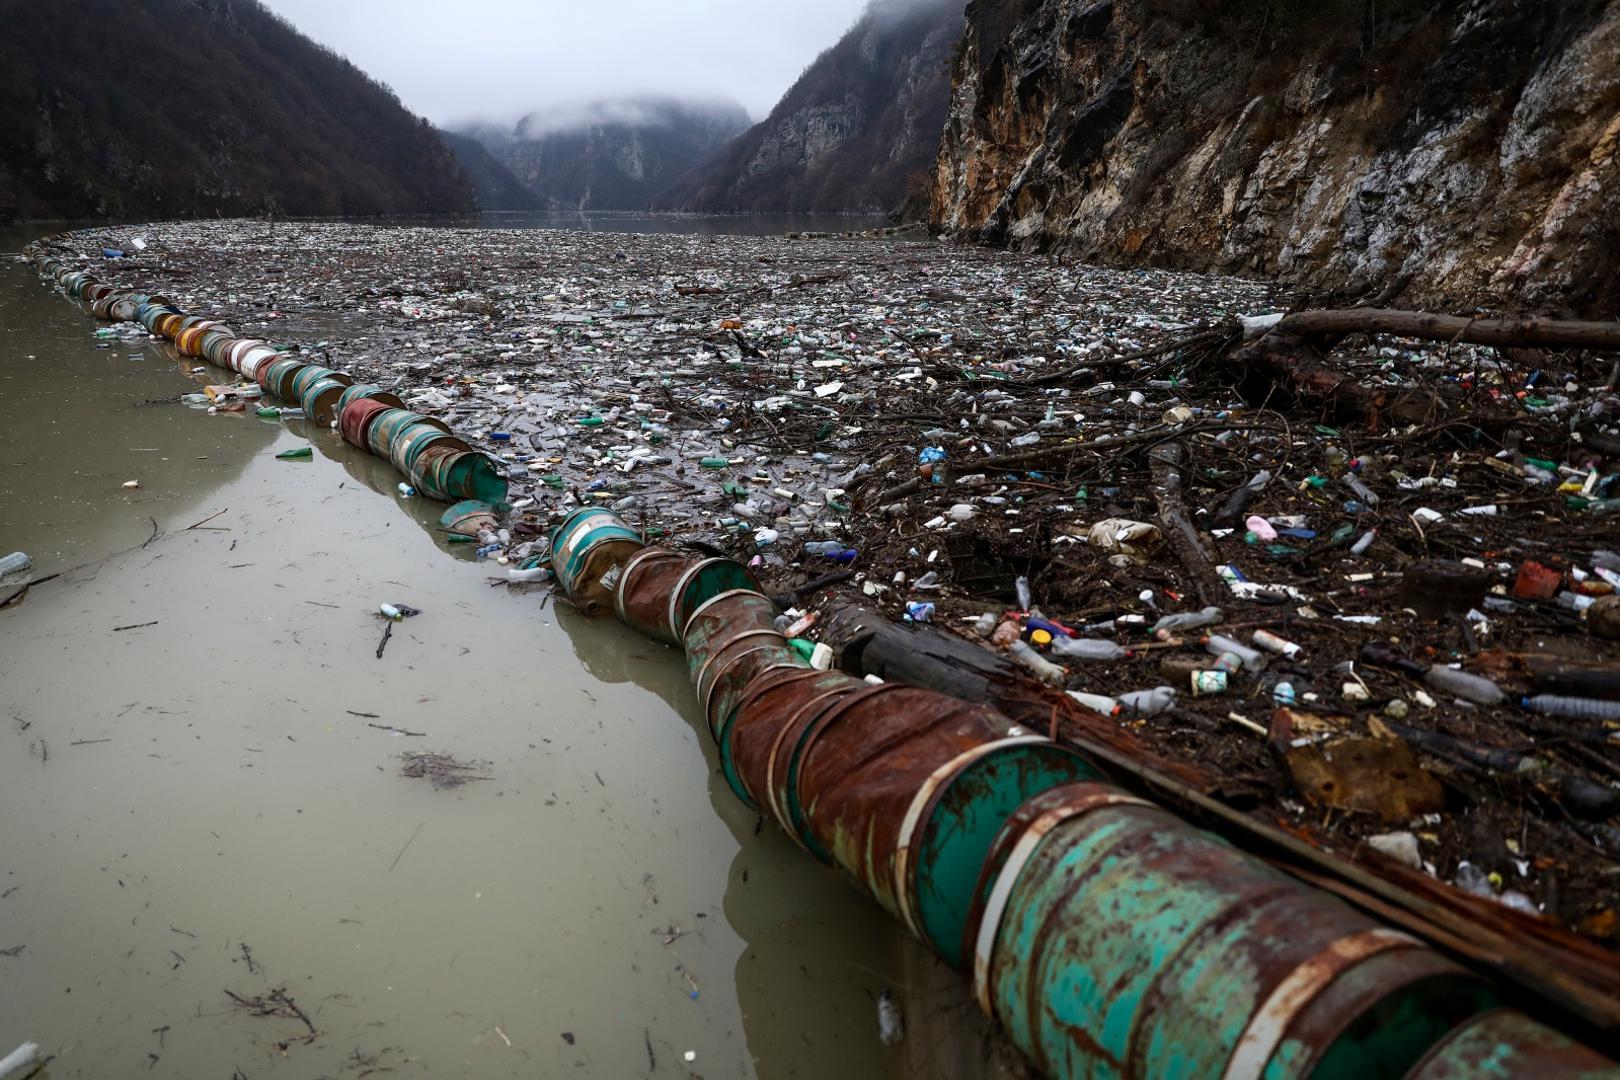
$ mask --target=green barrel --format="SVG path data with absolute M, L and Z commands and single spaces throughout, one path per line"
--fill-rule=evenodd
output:
M 307 418 L 320 425 L 328 425 L 333 421 L 335 407 L 344 385 L 331 378 L 323 378 L 304 386 L 299 397 L 300 404 Z
M 1488 1012 L 1455 1029 L 1406 1075 L 1406 1080 L 1520 1080 L 1524 1078 L 1558 1078 L 1562 1080 L 1620 1080 L 1620 1065 L 1513 1009 L 1503 1008 Z
M 394 434 L 390 445 L 389 458 L 401 472 L 409 475 L 413 473 L 415 457 L 429 446 L 440 445 L 461 452 L 471 450 L 467 443 L 456 436 L 447 434 L 437 428 L 426 424 L 419 423 L 408 426 Z
M 730 710 L 719 714 L 716 737 L 723 775 L 734 794 L 751 809 L 759 810 L 761 806 L 746 782 L 738 758 L 738 744 L 747 739 L 756 751 L 755 760 L 759 759 L 799 705 L 834 687 L 845 687 L 851 692 L 865 684 L 842 672 L 817 670 L 801 662 L 797 665 L 785 665 L 762 673 L 752 681 Z
M 353 401 L 368 399 L 380 401 L 394 408 L 404 408 L 404 403 L 395 395 L 371 384 L 355 383 L 345 388 L 339 400 L 336 410 L 340 418 L 344 408 Z
M 1484 982 L 1410 937 L 1388 928 L 1171 815 L 1104 784 L 1078 784 L 1071 805 L 1047 811 L 1020 839 L 998 874 L 980 923 L 981 954 L 975 957 L 976 990 L 1012 1040 L 1050 1076 L 1234 1076 L 1328 1080 L 1401 1075 L 1453 1027 L 1498 1002 Z
M 759 590 L 759 582 L 746 567 L 730 559 L 712 558 L 692 563 L 670 589 L 666 624 L 670 634 L 677 641 L 684 639 L 687 622 L 698 607 L 721 593 L 734 590 Z
M 415 455 L 410 471 L 405 474 L 418 493 L 439 501 L 453 501 L 454 497 L 445 489 L 444 468 L 447 459 L 458 452 L 449 446 L 433 443 Z
M 449 435 L 449 428 L 441 421 L 421 415 L 406 409 L 390 409 L 378 416 L 369 429 L 368 439 L 371 451 L 379 457 L 391 458 L 391 446 L 396 435 L 413 425 L 420 423 L 435 427 Z
M 438 483 L 450 499 L 474 499 L 497 504 L 507 499 L 509 488 L 507 479 L 499 472 L 491 459 L 479 451 L 451 453 L 439 463 L 440 477 Z
M 289 377 L 307 365 L 303 361 L 289 357 L 284 357 L 269 364 L 261 370 L 258 381 L 264 391 L 284 401 L 292 402 L 297 400 L 291 389 Z
M 199 344 L 200 355 L 209 362 L 217 366 L 229 368 L 228 352 L 230 348 L 238 339 L 232 332 L 222 329 L 211 329 L 201 337 Z
M 609 510 L 599 507 L 581 507 L 568 514 L 554 529 L 551 535 L 551 559 L 555 575 L 566 595 L 588 614 L 594 614 L 611 600 L 611 589 L 600 580 L 615 567 L 620 566 L 644 546 L 639 534 Z
M 301 400 L 305 391 L 317 382 L 327 378 L 340 386 L 346 386 L 352 383 L 352 378 L 345 373 L 316 365 L 306 365 L 293 374 L 288 385 L 291 392 L 289 400 Z
M 916 792 L 903 824 L 896 861 L 897 894 L 903 918 L 912 931 L 953 968 L 963 970 L 970 955 L 964 951 L 964 938 L 980 872 L 1004 823 L 1022 804 L 1051 789 L 1074 782 L 1100 780 L 1103 775 L 1077 752 L 1030 733 L 971 748 L 936 770 Z

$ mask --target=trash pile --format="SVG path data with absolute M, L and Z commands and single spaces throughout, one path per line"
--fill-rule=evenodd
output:
M 741 562 L 769 594 L 793 594 L 810 648 L 818 607 L 844 595 L 903 619 L 956 630 L 1108 716 L 1159 751 L 1218 773 L 1224 801 L 1417 867 L 1439 879 L 1619 945 L 1620 773 L 1620 403 L 1617 364 L 1591 353 L 1350 335 L 1326 353 L 1334 378 L 1311 383 L 1285 364 L 1243 363 L 1243 339 L 1264 331 L 1276 298 L 1256 284 L 1160 271 L 1104 271 L 1055 259 L 913 242 L 391 228 L 305 223 L 194 222 L 150 227 L 147 247 L 116 270 L 250 333 L 329 341 L 336 366 L 483 452 L 509 487 L 510 511 L 477 496 L 455 516 L 478 551 L 523 581 L 545 578 L 545 526 L 584 505 L 613 510 L 636 539 Z M 91 229 L 43 244 L 65 266 L 123 242 L 117 231 Z

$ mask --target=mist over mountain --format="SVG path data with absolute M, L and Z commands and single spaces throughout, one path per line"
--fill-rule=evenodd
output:
M 480 141 L 472 135 L 440 129 L 437 134 L 455 156 L 459 164 L 471 181 L 478 210 L 489 212 L 515 212 L 545 210 L 545 201 L 516 178 L 506 166 L 496 159 Z
M 930 179 L 951 93 L 950 74 L 951 55 L 964 30 L 963 0 L 874 0 L 851 29 L 808 67 L 764 120 L 683 178 L 658 202 L 661 208 L 706 211 L 802 212 L 890 211 L 906 200 L 914 216 L 926 211 Z
M 472 186 L 430 124 L 407 111 L 394 94 L 342 57 L 305 37 L 255 0 L 58 0 L 4 5 L 6 29 L 0 36 L 0 217 L 176 217 L 206 214 L 370 215 L 463 212 L 473 209 Z
M 749 126 L 748 114 L 736 102 L 692 101 L 669 97 L 644 96 L 612 100 L 561 104 L 523 116 L 510 130 L 487 124 L 465 126 L 460 131 L 476 140 L 550 210 L 645 210 L 676 180 Z

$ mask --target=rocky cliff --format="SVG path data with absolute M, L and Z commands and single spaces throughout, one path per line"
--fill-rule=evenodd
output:
M 675 181 L 748 126 L 749 118 L 740 105 L 659 98 L 638 98 L 558 107 L 526 116 L 509 132 L 486 125 L 468 130 L 550 210 L 644 210 Z
M 702 211 L 802 212 L 891 211 L 911 192 L 921 216 L 948 99 L 951 50 L 962 33 L 962 0 L 875 0 L 840 41 L 822 53 L 796 81 L 767 117 L 685 178 L 659 202 L 661 206 Z
M 438 136 L 452 152 L 472 183 L 475 200 L 479 211 L 512 212 L 545 210 L 546 205 L 543 199 L 520 182 L 507 167 L 493 157 L 482 143 L 472 135 L 439 129 Z
M 224 214 L 364 215 L 463 212 L 473 209 L 471 185 L 430 125 L 407 111 L 393 94 L 341 57 L 308 39 L 254 0 L 57 0 L 51 3 L 3 3 L 5 32 L 0 33 L 0 218 L 165 217 Z
M 1061 250 L 1115 264 L 1143 263 L 1275 276 L 1321 298 L 1466 308 L 1481 304 L 1616 317 L 1620 309 L 1620 2 L 1612 0 L 1049 0 L 973 0 L 953 74 L 953 94 L 934 180 L 931 215 L 937 226 L 959 237 Z

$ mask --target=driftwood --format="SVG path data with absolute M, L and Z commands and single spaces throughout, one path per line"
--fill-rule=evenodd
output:
M 1286 315 L 1270 332 L 1310 339 L 1334 339 L 1353 334 L 1386 334 L 1437 341 L 1508 347 L 1576 348 L 1620 352 L 1620 323 L 1560 320 L 1540 318 L 1478 319 L 1399 310 L 1367 308 L 1359 309 L 1303 311 Z
M 1179 559 L 1202 606 L 1210 603 L 1210 584 L 1214 577 L 1214 564 L 1196 529 L 1187 517 L 1184 499 L 1181 469 L 1184 457 L 1184 447 L 1180 441 L 1172 441 L 1153 446 L 1148 452 L 1159 518 L 1165 525 L 1166 540 Z

